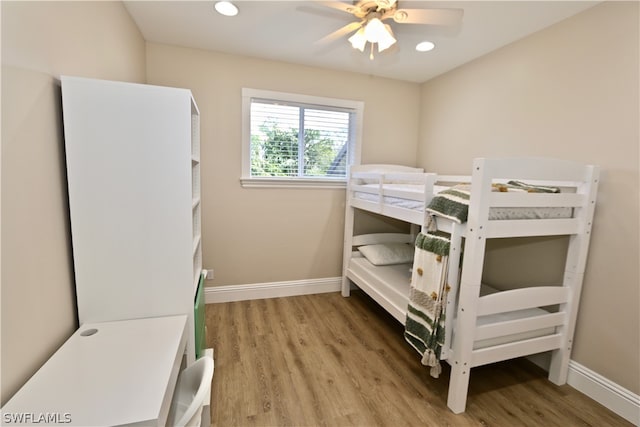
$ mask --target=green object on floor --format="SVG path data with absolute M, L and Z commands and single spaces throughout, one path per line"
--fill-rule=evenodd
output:
M 204 274 L 201 274 L 199 281 L 195 299 L 194 313 L 195 329 L 195 355 L 196 359 L 200 358 L 203 353 L 206 346 L 205 325 L 205 309 L 204 286 Z

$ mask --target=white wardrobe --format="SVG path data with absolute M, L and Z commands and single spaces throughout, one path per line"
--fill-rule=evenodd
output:
M 187 362 L 191 363 L 195 358 L 194 298 L 196 294 L 202 269 L 200 206 L 199 113 L 191 92 L 183 89 L 63 76 L 61 80 L 71 227 L 79 323 L 188 314 Z

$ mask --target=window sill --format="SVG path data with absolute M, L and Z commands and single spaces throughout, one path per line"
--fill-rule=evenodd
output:
M 241 178 L 240 181 L 243 188 L 320 188 L 325 189 L 346 188 L 346 181 L 342 179 L 322 179 L 314 178 L 310 179 L 290 178 Z

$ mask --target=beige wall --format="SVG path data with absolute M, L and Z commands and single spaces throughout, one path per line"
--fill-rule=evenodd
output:
M 2 2 L 2 128 L 1 189 L 2 193 L 1 350 L 1 404 L 5 403 L 13 394 L 76 329 L 76 311 L 70 239 L 62 129 L 61 97 L 58 78 L 62 74 L 139 82 L 145 82 L 144 42 L 137 28 L 120 2 Z
M 335 277 L 341 275 L 345 191 L 336 189 L 250 189 L 241 187 L 241 91 L 243 87 L 365 101 L 362 162 L 393 162 L 410 165 L 415 163 L 418 135 L 419 86 L 415 84 L 354 74 L 149 43 L 147 47 L 147 77 L 149 83 L 191 88 L 201 113 L 201 137 L 203 249 L 205 268 L 214 268 L 216 279 L 207 285 L 231 285 Z
M 475 156 L 547 156 L 599 164 L 603 170 L 572 359 L 636 393 L 640 393 L 640 323 L 638 195 L 639 171 L 639 19 L 638 2 L 603 4 L 459 68 L 423 85 L 418 165 L 444 173 L 465 173 Z M 496 248 L 489 275 L 497 276 L 498 269 L 513 265 L 503 249 L 518 244 L 502 241 Z M 553 238 L 534 241 L 540 248 L 553 249 Z M 547 261 L 528 268 L 542 271 L 555 262 L 546 256 Z

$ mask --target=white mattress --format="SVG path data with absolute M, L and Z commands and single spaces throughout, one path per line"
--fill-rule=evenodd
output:
M 573 213 L 572 207 L 520 207 L 514 208 L 504 207 L 496 208 L 490 208 L 489 216 L 489 220 L 541 219 L 571 218 Z M 424 203 L 418 200 L 414 200 L 397 197 L 383 196 L 383 202 L 384 204 L 411 210 L 421 211 L 425 209 Z M 400 190 L 412 195 L 420 195 L 424 190 L 424 185 L 408 184 L 385 184 L 383 188 L 391 190 Z M 365 192 L 355 192 L 354 197 L 362 200 L 379 203 L 379 195 Z M 434 192 L 437 193 L 451 187 L 443 186 L 434 186 Z M 367 184 L 362 186 L 376 189 L 379 187 L 377 184 Z

